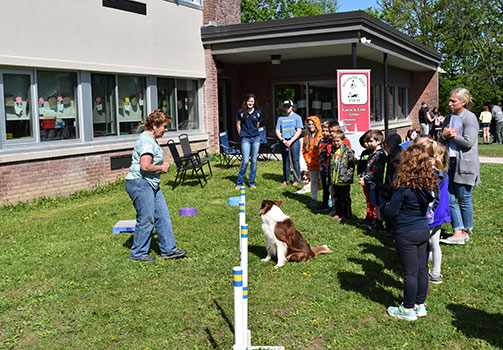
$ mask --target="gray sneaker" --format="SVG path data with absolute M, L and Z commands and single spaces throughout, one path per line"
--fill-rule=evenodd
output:
M 438 275 L 430 273 L 429 276 L 429 282 L 435 284 L 441 284 L 442 282 L 442 275 L 440 274 Z
M 173 253 L 166 255 L 161 255 L 162 258 L 167 259 L 177 259 L 185 257 L 186 253 L 186 250 L 184 249 L 180 249 L 176 248 L 176 249 Z

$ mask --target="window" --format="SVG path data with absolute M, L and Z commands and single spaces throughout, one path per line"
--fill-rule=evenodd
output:
M 400 120 L 402 119 L 406 119 L 408 116 L 408 99 L 407 101 L 408 90 L 407 88 L 399 87 L 396 89 L 398 90 L 397 97 L 397 113 L 395 117 Z
M 70 72 L 44 71 L 37 71 L 38 100 L 38 112 L 40 120 L 40 137 L 41 141 L 47 141 L 65 139 L 73 139 L 77 138 L 79 132 L 77 114 L 76 92 L 77 80 L 76 73 Z
M 115 85 L 115 75 L 97 74 L 91 74 L 92 96 L 93 128 L 95 137 L 111 135 L 117 135 L 116 112 Z
M 372 122 L 377 122 L 382 120 L 382 113 L 384 105 L 383 104 L 382 93 L 383 89 L 382 85 L 377 84 L 375 85 L 371 85 L 370 90 L 371 97 L 370 102 L 370 111 L 371 109 L 370 120 Z
M 176 102 L 175 83 L 175 79 L 158 78 L 157 81 L 158 108 L 160 108 L 166 113 L 172 117 L 172 119 L 168 130 L 177 130 L 176 125 L 177 125 L 176 116 L 176 108 L 175 110 Z
M 140 132 L 144 129 L 142 126 L 146 116 L 146 104 L 144 103 L 145 89 L 145 78 L 136 76 L 118 76 L 118 110 L 120 133 L 121 135 L 125 135 Z
M 178 130 L 184 130 L 197 129 L 199 128 L 198 97 L 198 84 L 197 80 L 176 80 L 177 109 L 178 113 L 177 116 Z
M 5 120 L 5 138 L 8 140 L 33 138 L 32 117 L 30 105 L 31 97 L 31 83 L 29 74 L 3 74 L 3 89 L 4 93 L 3 100 Z
M 337 92 L 335 80 L 330 82 L 312 82 L 308 83 L 309 89 L 309 101 L 310 107 L 309 112 L 309 116 L 315 115 L 319 117 L 322 122 L 326 120 L 337 120 Z
M 278 118 L 283 115 L 284 115 L 283 102 L 288 99 L 292 100 L 294 103 L 294 111 L 298 114 L 305 119 L 307 115 L 308 111 L 307 104 L 308 106 L 308 99 L 307 92 L 306 83 L 298 83 L 296 84 L 280 84 L 276 85 L 276 118 Z

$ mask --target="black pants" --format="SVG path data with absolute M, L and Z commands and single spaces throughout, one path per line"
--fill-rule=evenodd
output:
M 427 247 L 430 234 L 429 229 L 396 233 L 395 238 L 395 245 L 401 264 L 404 276 L 404 299 L 403 303 L 405 308 L 413 308 L 415 304 L 422 304 L 426 301 L 428 284 L 427 263 Z
M 323 201 L 322 203 L 323 207 L 328 207 L 329 197 L 330 196 L 329 183 L 328 171 L 326 170 L 320 170 L 320 176 L 322 184 L 323 192 Z
M 333 209 L 331 213 L 332 216 L 338 215 L 341 218 L 347 218 L 347 219 L 351 218 L 352 213 L 351 210 L 351 202 L 350 193 L 351 185 L 335 185 L 331 184 L 330 187 L 330 194 L 332 195 Z

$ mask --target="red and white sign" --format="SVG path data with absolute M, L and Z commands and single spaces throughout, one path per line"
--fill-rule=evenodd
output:
M 364 132 L 370 129 L 370 70 L 337 70 L 338 111 L 338 117 L 340 125 L 344 125 L 346 132 Z

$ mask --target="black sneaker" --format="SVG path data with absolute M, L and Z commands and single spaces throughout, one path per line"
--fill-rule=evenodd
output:
M 130 260 L 133 261 L 150 262 L 154 261 L 157 259 L 153 256 L 145 255 L 137 258 L 131 257 L 130 256 Z
M 162 258 L 167 259 L 176 259 L 185 257 L 186 253 L 186 250 L 184 249 L 180 249 L 176 248 L 176 249 L 173 253 L 166 255 L 161 255 Z

